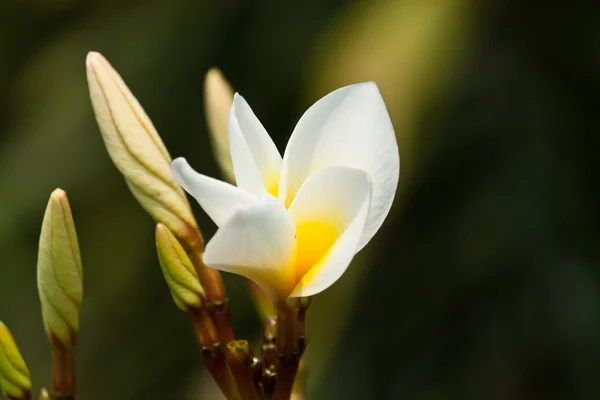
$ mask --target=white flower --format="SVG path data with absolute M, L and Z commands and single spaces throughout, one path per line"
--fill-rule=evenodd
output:
M 275 301 L 291 297 L 311 296 L 324 290 L 340 278 L 357 252 L 367 244 L 381 226 L 391 207 L 399 179 L 399 154 L 393 127 L 381 95 L 375 83 L 367 82 L 341 88 L 320 99 L 302 116 L 292 134 L 282 159 L 272 140 L 245 100 L 236 93 L 229 115 L 229 141 L 237 187 L 194 172 L 184 158 L 173 160 L 172 167 L 175 178 L 198 202 L 219 228 L 207 245 L 202 259 L 209 267 L 245 276 L 254 281 Z

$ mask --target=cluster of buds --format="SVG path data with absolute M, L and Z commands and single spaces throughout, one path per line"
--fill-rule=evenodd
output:
M 188 315 L 201 350 L 203 361 L 227 399 L 259 399 L 262 392 L 273 394 L 275 372 L 273 368 L 263 371 L 263 361 L 253 356 L 247 341 L 236 340 L 229 319 L 229 306 L 220 274 L 217 270 L 207 267 L 203 260 L 204 245 L 201 234 L 184 193 L 172 173 L 170 155 L 143 109 L 115 70 L 101 54 L 92 52 L 88 56 L 86 64 L 91 100 L 102 136 L 111 159 L 123 176 L 133 195 L 157 223 L 155 233 L 158 260 L 176 306 Z M 208 72 L 205 82 L 206 111 L 215 156 L 227 180 L 234 181 L 232 161 L 228 148 L 228 114 L 233 102 L 233 91 L 219 70 L 213 69 Z M 276 311 L 259 286 L 249 283 L 260 313 L 265 319 Z M 262 384 L 266 375 L 271 375 L 271 383 Z M 281 399 L 290 398 L 288 393 L 277 397 Z
M 81 308 L 83 295 L 82 266 L 77 236 L 70 206 L 65 192 L 57 188 L 51 195 L 44 216 L 40 236 L 37 269 L 38 288 L 44 325 L 52 351 L 52 389 L 50 393 L 42 387 L 39 399 L 75 399 L 75 381 L 74 350 L 79 329 L 79 315 Z M 0 322 L 0 384 L 5 394 L 9 399 L 27 400 L 31 398 L 31 380 L 29 371 L 8 328 Z
M 100 53 L 89 52 L 86 63 L 91 101 L 107 151 L 135 198 L 156 222 L 155 238 L 159 264 L 176 306 L 189 317 L 206 367 L 228 400 L 258 400 L 265 396 L 277 400 L 301 399 L 303 390 L 295 383 L 306 344 L 306 315 L 311 296 L 326 289 L 340 278 L 357 252 L 365 246 L 380 227 L 390 209 L 398 181 L 399 159 L 394 131 L 377 86 L 371 82 L 340 88 L 317 102 L 300 119 L 283 157 L 245 100 L 234 92 L 218 69 L 210 70 L 206 77 L 206 111 L 215 154 L 227 183 L 196 173 L 183 158 L 173 160 L 146 113 L 116 71 Z M 52 350 L 53 370 L 52 391 L 41 390 L 40 398 L 75 399 L 74 348 L 76 344 L 83 293 L 81 256 L 71 210 L 65 192 L 59 189 L 52 193 L 43 219 L 38 256 L 38 287 L 44 324 Z M 219 270 L 239 274 L 248 279 L 250 291 L 265 322 L 261 352 L 255 357 L 247 340 L 236 340 L 231 324 L 228 300 Z M 29 372 L 8 330 L 0 323 L 0 383 L 9 399 L 30 399 L 32 390 Z M 193 196 L 220 229 L 206 245 L 183 189 Z

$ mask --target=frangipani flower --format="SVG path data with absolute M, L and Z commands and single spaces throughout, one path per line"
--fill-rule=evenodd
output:
M 345 271 L 356 253 L 366 245 L 381 226 L 391 207 L 399 179 L 399 153 L 394 131 L 382 97 L 375 83 L 369 82 L 344 87 L 329 94 L 315 103 L 300 119 L 291 136 L 282 158 L 270 137 L 245 100 L 236 93 L 229 115 L 229 142 L 237 187 L 195 172 L 183 158 L 174 159 L 172 166 L 175 178 L 199 203 L 219 229 L 207 245 L 202 259 L 209 267 L 242 275 L 254 281 L 276 302 L 289 297 L 304 297 L 319 293 L 337 281 Z

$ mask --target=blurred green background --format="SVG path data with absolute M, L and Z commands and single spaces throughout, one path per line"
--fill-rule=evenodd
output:
M 308 383 L 309 399 L 501 400 L 600 399 L 600 195 L 597 135 L 600 123 L 600 7 L 584 2 L 554 7 L 546 2 L 449 0 L 345 1 L 306 0 L 301 2 L 156 0 L 1 0 L 0 15 L 0 318 L 10 327 L 31 370 L 36 389 L 50 383 L 50 351 L 43 331 L 35 277 L 38 235 L 47 198 L 55 186 L 67 190 L 73 208 L 83 257 L 85 292 L 77 357 L 79 395 L 83 399 L 216 399 L 186 319 L 173 304 L 156 261 L 152 221 L 137 204 L 108 157 L 93 116 L 85 78 L 85 53 L 100 50 L 121 74 L 149 114 L 173 156 L 185 156 L 197 170 L 212 176 L 220 175 L 210 149 L 203 107 L 203 76 L 210 67 L 217 66 L 249 102 L 282 151 L 299 115 L 317 98 L 342 85 L 373 79 L 379 84 L 397 131 L 401 155 L 401 180 L 392 216 L 339 283 L 315 298 L 309 313 Z M 260 333 L 259 319 L 240 278 L 225 276 L 238 336 L 256 340 Z M 213 223 L 194 205 L 198 219 L 207 239 L 215 230 Z

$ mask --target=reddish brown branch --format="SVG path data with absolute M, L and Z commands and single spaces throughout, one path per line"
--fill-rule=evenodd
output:
M 276 374 L 277 372 L 276 381 L 273 397 L 274 400 L 289 400 L 291 395 L 296 374 L 298 370 L 299 358 L 299 344 L 300 326 L 298 318 L 298 304 L 286 303 L 282 303 L 278 305 L 276 347 L 277 353 Z
M 247 341 L 240 340 L 228 343 L 226 352 L 228 365 L 237 384 L 238 391 L 242 399 L 247 400 L 260 400 L 260 398 L 255 383 L 253 374 L 251 367 L 253 360 Z
M 52 380 L 53 394 L 54 398 L 71 399 L 75 399 L 75 371 L 73 347 L 67 346 L 64 344 L 53 335 L 51 335 L 50 341 L 52 349 Z
M 207 306 L 210 310 L 216 327 L 219 333 L 220 339 L 224 344 L 236 339 L 231 325 L 228 301 L 220 272 L 214 269 L 207 267 L 202 260 L 202 255 L 204 247 L 202 242 L 199 240 L 191 246 L 189 242 L 181 241 L 194 266 L 206 295 Z
M 226 363 L 225 354 L 220 342 L 218 333 L 212 319 L 207 311 L 203 308 L 197 309 L 189 309 L 188 311 L 194 331 L 196 339 L 201 349 L 204 363 L 219 387 L 228 399 L 237 399 L 237 386 Z

